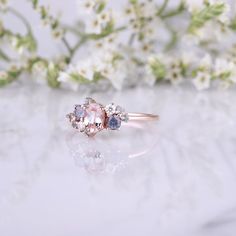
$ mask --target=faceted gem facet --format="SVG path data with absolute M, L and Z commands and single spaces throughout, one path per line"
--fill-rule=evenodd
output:
M 115 116 L 110 116 L 108 120 L 108 126 L 111 130 L 115 130 L 120 128 L 121 124 L 121 121 L 119 117 Z

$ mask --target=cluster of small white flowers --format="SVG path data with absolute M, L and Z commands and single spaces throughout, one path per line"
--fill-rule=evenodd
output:
M 197 68 L 194 68 L 195 75 L 193 79 L 193 83 L 195 87 L 199 90 L 204 90 L 209 88 L 212 76 L 211 74 L 212 66 L 212 59 L 209 54 L 206 54 L 199 62 L 196 67 Z
M 101 34 L 106 27 L 110 24 L 114 24 L 115 22 L 115 18 L 112 9 L 107 9 L 107 1 L 103 0 L 84 0 L 86 1 L 79 0 L 78 3 L 78 10 L 81 15 L 82 12 L 82 17 L 87 17 L 87 19 L 85 22 L 85 31 L 86 33 L 97 34 Z M 86 16 L 83 15 L 84 12 Z
M 202 10 L 206 5 L 210 6 L 216 4 L 224 4 L 226 6 L 225 13 L 225 14 L 229 12 L 229 6 L 227 1 L 225 0 L 184 0 L 185 4 L 187 7 L 188 11 L 192 13 Z M 221 19 L 222 17 L 222 19 L 225 17 L 220 16 Z
M 170 81 L 173 84 L 178 84 L 185 80 L 190 79 L 197 90 L 205 90 L 209 88 L 211 84 L 214 80 L 220 81 L 219 85 L 223 88 L 227 88 L 236 83 L 236 64 L 231 60 L 225 58 L 227 57 L 217 58 L 214 61 L 209 54 L 207 54 L 198 60 L 194 59 L 186 60 L 186 56 L 178 57 L 175 58 L 167 56 L 159 55 L 155 57 L 151 56 L 147 63 L 147 74 L 152 74 L 152 82 L 154 77 L 156 80 L 161 79 Z M 156 62 L 159 61 L 159 64 Z M 160 73 L 163 71 L 163 74 Z M 161 69 L 160 64 L 162 67 Z
M 59 16 L 57 17 L 55 17 L 50 14 L 50 10 L 49 6 L 45 7 L 47 6 L 40 5 L 37 3 L 38 4 L 34 5 L 35 10 L 40 14 L 41 20 L 43 26 L 49 26 L 51 29 L 52 36 L 56 39 L 59 39 L 63 37 L 65 33 L 64 29 L 63 28 L 59 23 Z
M 26 27 L 27 33 L 22 35 L 6 29 L 0 20 L 0 33 L 1 39 L 6 39 L 19 55 L 19 61 L 24 57 L 28 65 L 21 69 L 33 74 L 37 81 L 46 82 L 53 87 L 62 86 L 77 90 L 81 84 L 89 84 L 105 79 L 111 83 L 114 88 L 120 89 L 125 85 L 134 85 L 146 83 L 153 86 L 157 81 L 164 81 L 177 85 L 188 79 L 199 90 L 209 89 L 210 85 L 219 83 L 223 87 L 228 87 L 236 83 L 236 47 L 231 49 L 235 41 L 236 17 L 231 12 L 227 0 L 179 0 L 176 6 L 170 6 L 168 1 L 140 0 L 127 0 L 126 5 L 120 4 L 121 8 L 117 7 L 115 2 L 109 2 L 109 0 L 78 0 L 79 24 L 71 25 L 63 24 L 60 18 L 50 13 L 49 8 L 35 0 L 30 0 L 34 9 L 38 11 L 43 24 L 49 26 L 54 37 L 59 39 L 66 49 L 66 53 L 51 59 L 42 58 L 37 53 L 37 40 L 31 27 L 30 22 L 26 22 L 23 14 L 13 10 L 12 14 L 22 20 Z M 78 49 L 84 45 L 84 58 L 77 54 Z M 3 48 L 0 56 L 7 62 L 8 56 Z M 0 0 L 0 9 L 7 5 L 8 0 Z M 184 21 L 184 24 L 175 24 L 175 19 Z
M 192 0 L 186 0 L 186 4 L 187 8 L 191 14 L 192 18 L 192 23 L 190 32 L 197 36 L 196 40 L 198 44 L 209 42 L 214 42 L 218 43 L 226 38 L 228 39 L 232 36 L 229 34 L 233 32 L 230 29 L 230 7 L 226 0 L 202 0 L 198 1 Z
M 100 78 L 105 78 L 109 80 L 114 87 L 118 90 L 122 88 L 122 85 L 126 75 L 126 64 L 124 60 L 116 57 L 120 56 L 114 52 L 110 51 L 105 53 L 95 53 L 88 58 L 80 61 L 78 61 L 76 65 L 69 65 L 65 71 L 60 72 L 58 80 L 60 82 L 66 86 L 68 86 L 74 90 L 77 90 L 79 87 L 79 80 L 82 83 L 87 83 L 96 80 L 96 75 Z
M 158 32 L 159 28 L 157 25 L 161 25 L 161 21 L 157 15 L 157 6 L 155 2 L 151 0 L 149 1 L 138 1 L 130 2 L 124 9 L 124 19 L 126 19 L 125 25 L 126 24 L 131 35 L 130 41 L 135 49 L 139 54 L 139 56 L 145 59 L 154 49 L 154 43 L 158 36 Z

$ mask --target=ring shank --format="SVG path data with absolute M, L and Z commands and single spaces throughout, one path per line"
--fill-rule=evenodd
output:
M 152 114 L 140 113 L 128 113 L 129 119 L 131 121 L 154 121 L 159 119 L 159 116 L 157 115 Z

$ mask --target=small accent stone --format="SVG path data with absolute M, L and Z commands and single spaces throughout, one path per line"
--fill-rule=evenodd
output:
M 108 104 L 105 108 L 105 110 L 108 116 L 112 115 L 116 113 L 116 106 L 112 103 L 110 104 Z
M 70 122 L 75 121 L 76 118 L 74 113 L 68 113 L 70 114 L 66 114 L 68 115 L 66 116 L 69 120 Z
M 124 110 L 121 106 L 117 105 L 119 106 L 116 106 L 116 113 L 119 114 L 123 112 Z
M 75 121 L 72 122 L 72 127 L 76 129 L 78 129 L 78 123 Z
M 121 113 L 120 115 L 120 119 L 125 122 L 128 122 L 129 118 L 128 114 L 126 113 Z
M 78 125 L 77 125 L 80 132 L 84 132 L 84 131 L 86 127 L 84 123 L 82 122 L 78 122 Z
M 108 120 L 108 126 L 111 130 L 115 130 L 120 128 L 121 124 L 121 121 L 119 117 L 117 116 L 110 116 Z
M 87 105 L 92 104 L 90 103 L 94 103 L 97 102 L 93 99 L 89 97 L 85 98 L 84 104 Z

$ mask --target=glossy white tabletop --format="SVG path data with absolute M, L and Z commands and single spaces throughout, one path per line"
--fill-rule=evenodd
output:
M 117 92 L 88 94 L 59 90 L 51 90 L 44 87 L 14 85 L 0 90 L 0 236 L 104 236 L 173 236 L 236 236 L 236 95 L 235 90 L 222 91 L 212 90 L 200 93 L 191 88 L 166 86 L 162 85 L 154 89 L 142 88 Z M 72 129 L 65 118 L 65 114 L 73 110 L 73 105 L 82 101 L 88 95 L 105 104 L 112 101 L 125 107 L 128 111 L 160 114 L 160 121 L 137 127 L 122 127 L 120 131 L 98 133 L 94 139 L 90 139 Z

